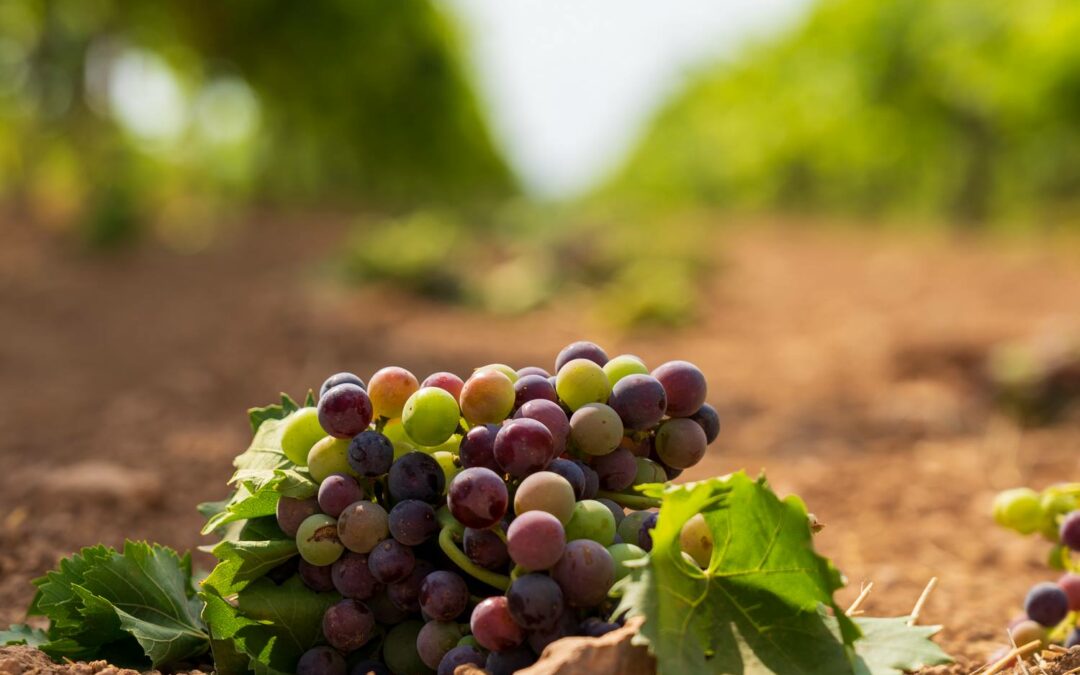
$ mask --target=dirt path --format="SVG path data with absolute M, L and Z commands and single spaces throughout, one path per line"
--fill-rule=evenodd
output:
M 246 445 L 245 407 L 272 399 L 280 388 L 299 393 L 334 370 L 349 369 L 365 374 L 392 362 L 423 374 L 439 368 L 462 372 L 488 361 L 548 365 L 558 347 L 589 335 L 614 351 L 634 351 L 653 364 L 672 356 L 695 361 L 705 369 L 726 427 L 710 458 L 688 478 L 739 469 L 766 470 L 778 491 L 799 493 L 827 526 L 819 545 L 851 578 L 841 604 L 853 598 L 861 581 L 875 581 L 868 611 L 906 613 L 930 576 L 941 580 L 923 613 L 926 622 L 945 623 L 948 649 L 979 658 L 1004 637 L 1003 628 L 1030 582 L 1047 576 L 1040 566 L 1047 546 L 998 531 L 988 521 L 988 503 L 997 488 L 1080 478 L 1080 420 L 1026 432 L 993 415 L 976 378 L 988 346 L 1006 338 L 1080 330 L 1080 253 L 1075 246 L 1033 245 L 1009 249 L 991 243 L 922 241 L 771 229 L 732 232 L 717 247 L 724 271 L 709 287 L 702 326 L 686 332 L 617 337 L 592 320 L 586 306 L 564 306 L 523 317 L 499 318 L 429 304 L 375 288 L 346 293 L 321 279 L 318 263 L 331 249 L 339 227 L 306 228 L 270 221 L 259 230 L 239 228 L 214 252 L 188 258 L 150 248 L 113 257 L 87 258 L 15 230 L 0 258 L 0 453 L 8 461 L 0 477 L 0 623 L 18 620 L 32 593 L 26 582 L 81 545 L 144 537 L 184 549 L 201 544 L 195 503 L 222 496 L 231 458 Z

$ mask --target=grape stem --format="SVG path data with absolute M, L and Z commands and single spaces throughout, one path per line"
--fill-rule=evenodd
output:
M 454 540 L 451 528 L 445 526 L 440 532 L 438 539 L 439 546 L 452 561 L 465 572 L 482 582 L 502 591 L 508 590 L 510 583 L 510 578 L 482 568 L 476 565 L 459 549 Z
M 620 492 L 598 491 L 598 497 L 609 499 L 624 507 L 638 510 L 661 507 L 661 500 L 643 495 L 639 494 L 629 494 Z

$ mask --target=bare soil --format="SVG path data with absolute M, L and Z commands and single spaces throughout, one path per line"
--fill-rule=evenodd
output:
M 824 232 L 761 224 L 728 230 L 715 244 L 720 273 L 707 280 L 701 323 L 688 330 L 619 335 L 597 322 L 582 297 L 521 317 L 490 317 L 468 308 L 448 308 L 379 288 L 345 290 L 326 277 L 324 265 L 342 231 L 338 218 L 296 221 L 259 217 L 235 227 L 211 251 L 186 256 L 148 245 L 128 252 L 91 256 L 19 225 L 9 226 L 0 255 L 0 547 L 0 624 L 21 620 L 32 593 L 29 581 L 81 546 L 144 538 L 187 550 L 202 544 L 195 504 L 223 496 L 231 460 L 248 442 L 245 408 L 271 401 L 281 389 L 298 395 L 343 368 L 367 375 L 385 364 L 400 364 L 420 374 L 445 369 L 462 373 L 489 361 L 549 366 L 559 347 L 576 338 L 593 338 L 616 352 L 632 351 L 654 364 L 674 357 L 694 361 L 705 370 L 725 428 L 705 461 L 683 477 L 689 479 L 737 470 L 765 471 L 779 493 L 798 493 L 826 526 L 817 543 L 850 578 L 840 604 L 852 601 L 865 581 L 876 584 L 864 608 L 874 614 L 907 614 L 930 577 L 940 581 L 921 614 L 923 623 L 945 625 L 940 641 L 968 667 L 980 664 L 1005 638 L 1004 625 L 1016 612 L 1029 584 L 1052 576 L 1043 566 L 1048 544 L 998 530 L 989 519 L 989 503 L 997 489 L 1080 478 L 1080 416 L 1040 429 L 1022 429 L 993 409 L 983 375 L 988 351 L 1004 339 L 1080 334 L 1080 251 L 1073 241 L 1017 242 Z

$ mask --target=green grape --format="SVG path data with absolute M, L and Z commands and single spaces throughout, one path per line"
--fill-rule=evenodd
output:
M 400 417 L 387 420 L 383 428 L 382 433 L 395 444 L 400 443 L 416 444 L 408 435 Z
M 556 517 L 564 526 L 568 524 L 572 517 L 576 506 L 574 489 L 564 477 L 549 471 L 540 471 L 526 477 L 519 486 L 514 495 L 514 510 L 517 515 L 534 510 L 544 511 Z
M 633 355 L 626 354 L 613 357 L 602 367 L 612 387 L 622 378 L 632 374 L 648 374 L 650 372 L 641 359 Z
M 470 634 L 464 636 L 458 641 L 456 646 L 465 646 L 472 647 L 478 650 L 482 649 L 475 637 Z
M 649 459 L 641 457 L 635 457 L 635 462 L 637 466 L 637 472 L 634 479 L 633 485 L 641 485 L 651 483 L 663 483 L 667 481 L 667 474 L 661 465 Z
M 644 521 L 652 512 L 644 511 L 632 511 L 627 514 L 619 524 L 617 528 L 617 533 L 624 542 L 633 543 L 638 541 L 638 537 L 641 526 Z
M 594 362 L 587 359 L 573 359 L 564 365 L 559 371 L 556 377 L 556 391 L 561 401 L 574 411 L 590 403 L 603 403 L 607 401 L 611 393 L 611 385 L 602 368 Z
M 433 454 L 439 452 L 448 452 L 455 455 L 459 454 L 460 447 L 462 436 L 456 433 L 443 443 L 433 446 L 420 446 L 417 450 L 429 454 Z
M 700 567 L 704 569 L 709 566 L 713 548 L 713 539 L 712 534 L 702 514 L 698 513 L 689 519 L 684 525 L 680 533 L 680 544 L 683 551 Z
M 457 402 L 451 394 L 445 390 L 437 387 L 424 387 L 412 394 L 405 403 L 401 419 L 406 433 L 421 446 L 437 446 L 447 441 L 457 429 L 460 413 Z
M 1044 538 L 1052 543 L 1056 543 L 1060 540 L 1059 521 L 1060 517 L 1070 512 L 1076 508 L 1076 502 L 1074 498 L 1068 495 L 1048 491 L 1042 494 L 1040 501 L 1040 508 L 1042 512 L 1042 521 L 1038 529 Z
M 417 649 L 417 638 L 425 623 L 418 620 L 408 620 L 393 627 L 386 636 L 383 648 L 383 659 L 388 668 L 396 675 L 429 675 L 434 672 L 421 659 Z
M 517 371 L 505 364 L 498 363 L 494 363 L 475 369 L 474 373 L 489 370 L 495 370 L 502 373 L 508 377 L 512 383 L 516 382 L 519 378 Z
M 449 486 L 454 477 L 463 470 L 456 460 L 456 456 L 452 453 L 447 451 L 435 451 L 432 456 L 440 466 L 445 476 L 445 485 Z
M 626 561 L 639 559 L 648 556 L 647 552 L 635 544 L 629 543 L 617 543 L 607 547 L 608 552 L 610 553 L 615 563 L 615 581 L 621 579 L 630 573 L 630 568 L 625 565 Z
M 356 476 L 356 472 L 351 467 L 348 462 L 348 448 L 352 439 L 340 439 L 327 436 L 314 444 L 308 455 L 307 462 L 309 472 L 314 479 L 320 483 L 330 475 L 336 473 L 342 473 L 348 475 Z
M 305 407 L 294 412 L 285 420 L 281 437 L 281 446 L 284 453 L 289 460 L 298 465 L 307 465 L 308 455 L 313 445 L 327 435 L 319 423 L 317 408 L 313 407 Z
M 1023 534 L 1030 534 L 1039 529 L 1043 522 L 1043 514 L 1040 497 L 1038 493 L 1028 488 L 1016 488 L 1000 492 L 994 500 L 993 509 L 993 515 L 995 522 L 1004 527 L 1015 530 Z
M 313 565 L 324 566 L 334 563 L 343 553 L 344 547 L 338 537 L 337 526 L 337 521 L 333 518 L 324 514 L 315 514 L 305 519 L 300 525 L 297 531 L 296 542 L 299 553 L 304 560 Z
M 596 456 L 609 454 L 617 448 L 622 440 L 624 432 L 623 422 L 613 408 L 601 403 L 588 403 L 577 409 L 570 418 L 570 439 L 574 447 L 587 454 Z
M 595 500 L 583 500 L 576 504 L 569 522 L 565 525 L 566 540 L 588 539 L 605 546 L 612 545 L 616 532 L 616 526 L 614 517 L 609 509 L 603 504 Z

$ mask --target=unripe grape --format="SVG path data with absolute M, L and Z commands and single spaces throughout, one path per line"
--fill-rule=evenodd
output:
M 572 412 L 590 403 L 605 403 L 611 393 L 611 386 L 607 376 L 599 365 L 590 360 L 578 358 L 570 361 L 561 368 L 556 376 L 556 388 L 559 398 Z
M 572 517 L 566 527 L 566 540 L 571 541 L 581 539 L 587 539 L 595 541 L 603 546 L 612 545 L 616 531 L 616 523 L 611 511 L 603 504 L 595 500 L 583 500 L 575 505 Z
M 1022 646 L 1038 639 L 1045 646 L 1047 643 L 1047 632 L 1045 628 L 1034 620 L 1025 620 L 1016 624 L 1008 633 L 1017 646 Z
M 465 383 L 460 396 L 461 415 L 472 425 L 500 423 L 509 416 L 513 409 L 516 394 L 512 380 L 499 370 L 489 369 L 476 371 Z
M 607 363 L 603 365 L 603 369 L 608 378 L 613 389 L 618 381 L 629 375 L 636 374 L 648 374 L 649 371 L 642 360 L 634 355 L 625 354 L 611 358 Z
M 344 548 L 337 532 L 337 525 L 335 519 L 324 514 L 315 514 L 305 519 L 300 525 L 297 531 L 296 538 L 297 547 L 302 558 L 312 565 L 323 566 L 332 565 L 343 553 Z
M 312 447 L 307 458 L 308 471 L 316 481 L 322 482 L 331 475 L 337 473 L 355 476 L 355 472 L 348 462 L 349 439 L 342 439 L 326 436 Z
M 372 377 L 368 389 L 369 396 L 373 407 L 374 415 L 378 417 L 396 418 L 401 416 L 405 403 L 412 394 L 419 389 L 419 383 L 414 375 L 406 369 L 394 366 L 379 369 Z
M 699 513 L 689 519 L 684 525 L 680 533 L 680 546 L 685 553 L 689 554 L 699 567 L 706 569 L 709 565 L 713 548 L 713 537 L 703 515 Z
M 426 387 L 418 390 L 411 395 L 403 408 L 402 421 L 404 428 L 409 437 L 424 446 L 435 446 L 446 442 L 455 432 L 459 424 L 460 412 L 457 402 L 452 395 L 443 389 L 435 387 Z
M 540 471 L 526 477 L 518 487 L 514 497 L 514 510 L 517 515 L 534 510 L 544 511 L 553 515 L 564 525 L 569 522 L 575 507 L 575 496 L 574 489 L 567 480 L 560 475 L 549 471 Z
M 568 345 L 562 349 L 556 357 L 555 366 L 555 371 L 558 372 L 566 364 L 575 359 L 584 359 L 589 360 L 602 367 L 609 361 L 608 357 L 605 351 L 600 347 L 594 343 L 587 341 L 578 341 Z
M 437 387 L 443 389 L 449 393 L 457 400 L 464 385 L 464 381 L 455 374 L 447 372 L 438 372 L 430 375 L 421 383 L 421 387 Z
M 306 465 L 309 452 L 315 443 L 327 436 L 319 422 L 317 408 L 307 407 L 295 411 L 284 420 L 280 444 L 283 452 L 289 460 L 298 465 Z
M 624 429 L 623 422 L 613 408 L 601 403 L 589 403 L 578 408 L 570 418 L 570 438 L 575 448 L 587 454 L 596 456 L 608 454 L 618 447 L 623 437 Z
M 1042 512 L 1040 496 L 1037 492 L 1028 488 L 1017 488 L 1000 492 L 994 500 L 993 511 L 994 520 L 1001 526 L 1018 531 L 1022 534 L 1031 534 L 1038 529 L 1042 521 Z
M 337 523 L 337 535 L 344 546 L 355 553 L 369 553 L 377 544 L 388 536 L 388 515 L 382 507 L 370 501 L 363 500 L 352 504 L 345 508 L 339 517 Z

